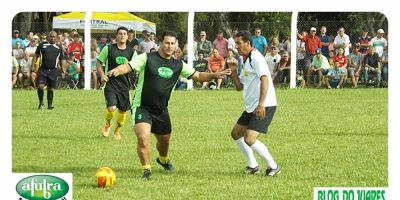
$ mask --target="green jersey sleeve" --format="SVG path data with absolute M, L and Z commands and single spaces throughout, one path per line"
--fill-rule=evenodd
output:
M 135 57 L 137 56 L 137 52 L 135 50 L 134 52 L 130 60 L 131 60 Z
M 195 73 L 195 70 L 191 67 L 189 67 L 186 63 L 182 61 L 183 65 L 182 70 L 180 75 L 181 75 L 186 78 L 189 79 L 189 77 Z
M 106 63 L 108 55 L 108 46 L 105 46 L 100 53 L 97 59 L 101 62 L 104 63 Z
M 128 63 L 132 69 L 132 70 L 141 71 L 144 67 L 146 65 L 147 59 L 147 53 L 143 53 L 137 56 L 133 56 L 132 60 Z

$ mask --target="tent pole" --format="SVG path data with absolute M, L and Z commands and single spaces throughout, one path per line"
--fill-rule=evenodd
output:
M 85 60 L 84 61 L 85 66 L 84 71 L 84 81 L 85 79 L 84 85 L 84 89 L 86 90 L 90 90 L 91 88 L 91 50 L 90 46 L 91 36 L 91 25 L 92 11 L 87 11 L 85 15 L 84 35 L 85 39 L 84 46 L 84 52 L 85 50 L 84 56 Z

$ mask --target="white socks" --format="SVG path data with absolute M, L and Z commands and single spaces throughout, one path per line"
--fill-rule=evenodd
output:
M 237 146 L 238 146 L 241 152 L 244 156 L 247 161 L 248 165 L 248 167 L 253 168 L 257 167 L 258 165 L 258 164 L 254 156 L 252 148 L 251 148 L 245 143 L 244 138 L 245 137 L 242 137 L 237 140 L 236 141 Z
M 273 169 L 275 169 L 277 168 L 277 164 L 276 163 L 269 152 L 267 148 L 263 143 L 258 140 L 256 140 L 256 142 L 250 147 L 254 150 L 266 161 L 267 165 Z

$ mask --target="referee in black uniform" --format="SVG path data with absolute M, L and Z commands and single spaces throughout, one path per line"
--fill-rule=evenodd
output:
M 56 44 L 57 33 L 54 30 L 49 33 L 48 41 L 40 43 L 36 50 L 35 55 L 32 62 L 32 68 L 38 57 L 40 58 L 38 73 L 37 84 L 37 92 L 39 100 L 39 104 L 38 109 L 43 111 L 44 105 L 43 100 L 44 92 L 44 88 L 47 84 L 47 102 L 48 104 L 47 109 L 50 110 L 54 109 L 53 102 L 53 91 L 56 86 L 56 81 L 59 74 L 57 67 L 58 66 L 61 71 L 64 71 L 62 66 L 63 52 L 61 47 Z

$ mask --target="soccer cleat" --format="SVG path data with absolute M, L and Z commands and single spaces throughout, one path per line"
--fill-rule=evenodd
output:
M 49 110 L 53 110 L 54 108 L 54 106 L 52 105 L 48 105 L 47 109 Z
M 143 174 L 143 178 L 147 180 L 149 180 L 151 177 L 152 176 L 151 171 L 150 169 L 144 169 Z
M 258 174 L 260 173 L 260 169 L 259 166 L 257 166 L 253 168 L 252 168 L 248 166 L 247 166 L 245 170 L 244 169 L 244 174 Z
M 167 160 L 165 164 L 161 163 L 161 162 L 158 157 L 156 160 L 157 163 L 161 165 L 164 169 L 164 170 L 169 171 L 173 171 L 174 169 L 173 165 L 171 164 L 170 160 Z
M 281 171 L 281 169 L 279 165 L 277 165 L 277 168 L 273 169 L 269 167 L 267 168 L 266 173 L 265 175 L 268 176 L 274 176 L 280 173 Z
M 118 131 L 116 130 L 113 135 L 114 139 L 119 140 L 121 139 L 121 135 L 119 131 L 118 129 Z
M 38 109 L 39 110 L 43 110 L 44 109 L 44 105 L 43 104 L 39 104 Z
M 108 123 L 104 124 L 103 129 L 102 128 L 103 135 L 104 137 L 108 137 L 109 136 L 110 128 L 111 127 L 110 124 L 106 124 Z

